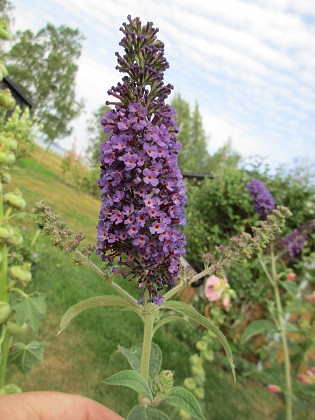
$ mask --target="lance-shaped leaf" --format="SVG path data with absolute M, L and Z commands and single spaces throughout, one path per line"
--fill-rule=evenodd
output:
M 109 385 L 116 385 L 128 387 L 136 391 L 138 394 L 153 400 L 153 397 L 150 389 L 147 383 L 139 373 L 133 370 L 127 370 L 125 371 L 119 372 L 104 380 L 102 382 Z
M 26 322 L 28 322 L 32 330 L 36 332 L 39 328 L 46 311 L 46 301 L 45 303 L 46 296 L 45 294 L 36 292 L 30 295 L 28 295 L 20 300 L 15 302 L 11 304 L 12 309 L 16 312 L 16 322 L 18 326 L 22 326 Z
M 135 371 L 140 372 L 141 362 L 141 356 L 142 346 L 133 346 L 130 350 L 120 346 L 118 348 L 121 353 L 125 356 L 128 361 L 130 365 Z M 151 349 L 149 369 L 149 377 L 152 379 L 158 374 L 161 368 L 162 360 L 162 354 L 161 350 L 157 344 L 152 343 Z
M 170 309 L 187 316 L 198 323 L 211 331 L 217 338 L 220 342 L 224 349 L 230 365 L 234 380 L 236 382 L 234 365 L 232 352 L 230 347 L 225 337 L 221 331 L 207 318 L 198 313 L 195 309 L 188 305 L 182 302 L 176 301 L 168 301 L 162 305 L 160 309 Z
M 186 319 L 181 317 L 175 316 L 168 316 L 166 317 L 161 319 L 155 326 L 153 330 L 153 336 L 159 328 L 168 323 L 173 322 L 182 321 L 187 322 L 190 327 L 192 327 L 191 323 Z
M 296 283 L 288 281 L 283 281 L 285 282 L 281 282 L 281 286 L 285 288 L 289 293 L 292 297 L 296 297 L 298 292 L 298 287 Z
M 181 387 L 174 387 L 170 392 L 168 396 L 162 400 L 185 410 L 190 416 L 196 419 L 200 420 L 205 418 L 202 412 L 196 399 L 192 393 L 186 389 Z
M 270 321 L 265 319 L 260 319 L 262 320 L 258 320 L 254 321 L 247 326 L 243 333 L 241 338 L 241 342 L 245 342 L 249 340 L 252 337 L 256 335 L 261 334 L 268 332 L 268 333 L 272 333 L 276 332 L 276 328 Z
M 140 406 L 135 406 L 129 413 L 127 419 L 128 420 L 170 420 L 170 419 L 165 413 L 158 409 L 150 407 Z
M 44 352 L 44 343 L 33 340 L 29 344 L 19 343 L 14 343 L 12 350 L 9 354 L 9 363 L 15 364 L 26 376 L 30 372 L 34 364 L 42 360 Z
M 125 299 L 119 296 L 111 295 L 106 295 L 102 296 L 98 296 L 94 297 L 81 301 L 68 309 L 63 316 L 60 323 L 60 329 L 58 334 L 65 330 L 69 325 L 74 318 L 87 309 L 104 306 L 118 306 L 133 307 L 132 303 Z

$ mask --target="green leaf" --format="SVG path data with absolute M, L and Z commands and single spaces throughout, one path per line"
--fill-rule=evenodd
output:
M 39 329 L 41 322 L 45 315 L 46 309 L 46 301 L 45 303 L 46 296 L 45 294 L 36 292 L 30 295 L 28 295 L 20 300 L 15 302 L 11 304 L 12 309 L 16 311 L 16 322 L 18 326 L 22 326 L 26 322 L 28 322 L 32 330 L 35 332 Z
M 186 389 L 181 387 L 174 387 L 169 394 L 163 401 L 175 405 L 180 408 L 184 410 L 191 416 L 196 419 L 205 419 L 202 412 L 196 399 L 192 393 Z
M 34 364 L 42 360 L 44 352 L 44 343 L 35 341 L 31 341 L 29 344 L 19 343 L 15 343 L 12 350 L 9 354 L 9 363 L 15 364 L 26 376 L 30 372 Z
M 139 373 L 133 370 L 127 370 L 125 371 L 119 372 L 104 380 L 102 382 L 109 385 L 114 385 L 125 386 L 135 390 L 138 394 L 153 400 L 153 397 L 150 388 L 146 382 Z
M 236 382 L 234 365 L 232 352 L 228 342 L 222 332 L 207 318 L 198 313 L 194 308 L 182 302 L 176 301 L 168 301 L 162 305 L 160 309 L 171 309 L 189 317 L 212 332 L 220 342 L 224 349 L 229 362 L 233 377 Z
M 141 360 L 141 347 L 132 347 L 130 350 L 122 346 L 118 346 L 118 350 L 124 355 L 132 369 L 138 372 L 140 372 Z
M 130 350 L 125 348 L 121 346 L 118 346 L 119 351 L 125 356 L 128 361 L 130 365 L 135 371 L 140 372 L 142 346 L 133 346 Z M 161 367 L 162 361 L 162 354 L 161 350 L 158 345 L 152 342 L 150 358 L 149 372 L 149 376 L 152 380 L 159 372 Z
M 286 322 L 284 325 L 285 332 L 297 332 L 302 333 L 297 326 L 289 322 Z
M 281 286 L 286 289 L 289 293 L 291 295 L 294 297 L 296 297 L 298 291 L 298 287 L 296 283 L 288 281 L 283 281 L 285 282 L 281 282 Z
M 262 320 L 257 320 L 248 325 L 246 329 L 244 331 L 241 338 L 241 342 L 245 343 L 247 341 L 252 337 L 256 335 L 266 333 L 264 332 L 272 333 L 276 332 L 276 328 L 270 321 L 265 319 L 260 319 Z
M 170 420 L 170 419 L 165 413 L 158 409 L 150 407 L 140 406 L 135 406 L 129 413 L 127 419 L 128 420 Z
M 60 329 L 58 334 L 65 330 L 69 325 L 74 318 L 87 309 L 103 306 L 120 306 L 133 307 L 131 303 L 125 299 L 121 297 L 113 295 L 105 295 L 103 296 L 98 296 L 83 300 L 68 309 L 63 316 L 60 322 Z
M 153 336 L 159 328 L 168 323 L 173 322 L 182 321 L 186 322 L 192 327 L 191 323 L 187 320 L 181 317 L 175 316 L 167 316 L 159 321 L 155 326 L 153 332 Z

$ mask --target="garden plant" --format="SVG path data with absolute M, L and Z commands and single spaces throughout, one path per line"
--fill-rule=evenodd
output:
M 74 234 L 70 227 L 43 202 L 37 203 L 33 211 L 37 216 L 37 221 L 45 234 L 51 235 L 53 244 L 61 249 L 74 254 L 74 263 L 78 265 L 85 264 L 91 267 L 100 278 L 110 284 L 115 294 L 89 298 L 76 304 L 65 313 L 60 323 L 60 332 L 64 331 L 75 317 L 86 309 L 101 306 L 121 306 L 124 311 L 136 313 L 144 325 L 142 345 L 137 344 L 130 349 L 119 346 L 119 350 L 129 363 L 130 369 L 115 374 L 103 381 L 107 384 L 126 386 L 138 392 L 138 404 L 131 409 L 127 419 L 169 418 L 163 410 L 164 403 L 176 406 L 194 418 L 200 419 L 204 418 L 196 399 L 187 389 L 174 385 L 173 372 L 169 370 L 161 370 L 162 358 L 161 349 L 152 341 L 156 331 L 167 323 L 189 319 L 208 329 L 224 348 L 230 366 L 234 375 L 234 365 L 230 347 L 225 337 L 210 319 L 202 315 L 191 306 L 175 299 L 176 294 L 208 274 L 223 277 L 223 268 L 226 263 L 235 260 L 242 262 L 263 249 L 281 229 L 290 213 L 286 208 L 280 206 L 273 210 L 259 226 L 253 227 L 253 234 L 243 233 L 232 238 L 228 245 L 217 245 L 211 254 L 204 254 L 204 269 L 198 274 L 193 274 L 188 267 L 181 268 L 181 258 L 185 251 L 185 238 L 180 228 L 185 225 L 184 207 L 186 198 L 182 176 L 178 167 L 178 154 L 181 147 L 176 138 L 177 129 L 174 117 L 175 110 L 165 102 L 174 87 L 164 84 L 164 71 L 169 67 L 164 55 L 164 45 L 156 36 L 158 31 L 150 21 L 143 26 L 139 18 L 128 17 L 121 30 L 124 35 L 120 44 L 124 49 L 124 56 L 116 53 L 118 65 L 116 69 L 125 75 L 116 87 L 112 87 L 107 93 L 116 99 L 106 104 L 115 107 L 107 112 L 102 120 L 103 129 L 109 136 L 101 146 L 99 186 L 101 190 L 102 201 L 97 229 L 97 245 L 89 244 L 82 248 L 83 233 Z M 102 265 L 96 265 L 91 258 L 95 251 L 101 257 Z M 127 282 L 134 284 L 134 289 L 130 294 L 124 286 Z
M 36 333 L 44 316 L 46 307 L 44 293 L 35 292 L 27 293 L 27 288 L 32 279 L 31 268 L 31 262 L 23 257 L 22 252 L 23 236 L 17 222 L 27 215 L 23 211 L 26 204 L 19 190 L 7 191 L 7 186 L 11 181 L 10 169 L 15 162 L 18 145 L 22 139 L 22 135 L 30 132 L 30 126 L 27 119 L 27 115 L 19 122 L 17 116 L 21 110 L 16 110 L 6 125 L 5 118 L 6 112 L 15 107 L 15 102 L 9 90 L 0 90 L 0 101 L 2 116 L 2 129 L 0 135 L 0 189 L 1 193 L 0 200 L 0 395 L 22 392 L 17 384 L 6 384 L 6 375 L 8 363 L 15 363 L 24 374 L 29 373 L 34 363 L 42 359 L 44 350 L 43 343 L 35 340 L 27 344 L 21 343 L 19 337 L 23 337 L 26 331 L 31 330 Z M 9 39 L 10 37 L 6 20 L 0 20 L 0 33 L 1 39 Z M 1 80 L 8 74 L 4 62 L 0 62 Z

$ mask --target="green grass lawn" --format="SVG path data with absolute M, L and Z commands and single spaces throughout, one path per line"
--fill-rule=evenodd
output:
M 142 342 L 142 326 L 135 314 L 114 308 L 98 308 L 86 311 L 74 320 L 67 330 L 57 337 L 58 326 L 62 315 L 68 307 L 83 299 L 99 295 L 112 293 L 110 287 L 93 272 L 86 267 L 77 267 L 72 264 L 71 257 L 52 247 L 48 238 L 44 238 L 42 251 L 30 289 L 39 290 L 47 294 L 47 316 L 36 339 L 46 341 L 44 362 L 35 367 L 29 376 L 25 378 L 11 366 L 7 380 L 19 383 L 24 391 L 33 390 L 54 390 L 80 394 L 93 398 L 125 416 L 137 399 L 135 393 L 123 387 L 112 387 L 102 384 L 102 379 L 127 366 L 121 356 L 115 352 L 118 344 L 128 347 Z M 76 190 L 63 183 L 59 157 L 36 148 L 34 157 L 23 159 L 14 176 L 14 187 L 18 187 L 24 194 L 30 210 L 35 202 L 43 199 L 70 224 L 74 231 L 84 231 L 89 242 L 94 241 L 100 201 Z M 262 385 L 253 381 L 240 382 L 234 386 L 230 372 L 221 371 L 215 364 L 207 366 L 206 396 L 204 406 L 207 420 L 255 420 L 275 418 L 276 409 L 282 404 L 278 398 L 269 394 Z M 155 341 L 163 350 L 163 368 L 176 371 L 175 384 L 181 385 L 186 376 L 190 376 L 189 358 L 194 344 L 181 340 L 180 325 L 162 329 L 156 334 Z M 179 418 L 176 411 L 168 411 L 172 419 Z M 32 222 L 29 218 L 28 222 L 30 229 Z

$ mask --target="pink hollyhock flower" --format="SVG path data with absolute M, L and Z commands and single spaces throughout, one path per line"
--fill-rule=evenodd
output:
M 214 275 L 211 275 L 207 280 L 205 285 L 204 292 L 205 296 L 210 302 L 214 302 L 220 300 L 225 289 L 227 284 L 227 282 L 226 278 L 222 279 L 219 278 Z
M 272 384 L 270 384 L 267 386 L 267 390 L 271 393 L 275 394 L 277 393 L 281 393 L 282 391 L 280 387 L 276 385 Z
M 315 304 L 315 292 L 311 293 L 313 294 L 308 294 L 303 297 L 310 302 Z
M 289 273 L 287 275 L 287 281 L 294 281 L 296 277 L 296 274 L 293 272 Z

